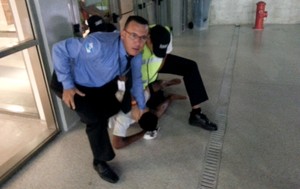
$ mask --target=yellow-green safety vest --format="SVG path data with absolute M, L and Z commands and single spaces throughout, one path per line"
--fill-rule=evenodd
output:
M 143 59 L 142 70 L 142 78 L 144 86 L 145 89 L 148 85 L 156 80 L 158 76 L 158 72 L 163 60 L 163 58 L 156 57 L 151 51 L 147 45 L 145 45 L 143 50 L 143 54 L 142 59 Z M 167 26 L 166 28 L 170 33 L 170 30 Z M 155 26 L 156 25 L 151 25 L 150 28 Z

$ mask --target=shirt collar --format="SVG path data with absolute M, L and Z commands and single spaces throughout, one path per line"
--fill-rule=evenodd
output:
M 126 51 L 122 40 L 121 39 L 120 37 L 119 39 L 119 43 L 118 41 L 119 45 L 119 49 L 120 57 L 124 57 L 127 56 L 127 52 Z

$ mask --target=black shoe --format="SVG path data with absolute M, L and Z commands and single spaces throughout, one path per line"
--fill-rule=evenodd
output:
M 102 179 L 107 181 L 111 183 L 116 183 L 119 179 L 118 175 L 112 170 L 106 162 L 102 162 L 96 165 L 94 165 L 94 169 L 98 172 L 99 175 Z
M 201 113 L 190 113 L 189 122 L 190 125 L 202 127 L 204 129 L 211 131 L 216 131 L 218 129 L 217 125 L 209 120 L 205 114 Z

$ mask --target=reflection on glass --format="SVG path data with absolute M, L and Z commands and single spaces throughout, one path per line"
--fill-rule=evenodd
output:
M 44 78 L 42 65 L 37 48 L 36 43 L 29 43 L 25 46 L 20 44 L 26 41 L 33 42 L 34 39 L 27 7 L 26 0 L 0 0 L 0 52 L 7 48 L 9 53 L 2 53 L 0 61 L 0 154 L 0 184 L 5 179 L 10 177 L 18 168 L 42 146 L 58 132 L 56 125 L 46 84 Z
M 25 69 L 25 64 L 23 56 L 23 52 L 19 52 L 6 57 L 0 59 L 0 110 L 12 111 L 16 113 L 20 113 L 22 112 L 26 114 L 35 115 L 37 114 L 37 110 L 31 87 L 26 68 Z
M 22 51 L 24 52 L 19 52 L 0 59 L 0 110 L 18 113 L 25 112 L 23 113 L 33 115 L 37 114 L 37 110 L 33 96 L 32 91 L 25 64 L 26 51 Z M 0 15 L 0 50 L 12 47 L 15 47 L 22 42 L 34 39 L 33 38 L 33 33 L 31 27 L 29 16 L 26 7 L 26 1 L 18 1 L 1 0 Z M 14 15 L 18 15 L 18 19 L 15 19 Z
M 26 41 L 33 39 L 33 34 L 29 17 L 27 10 L 23 8 L 27 6 L 25 1 L 18 1 L 17 5 L 16 2 L 17 1 L 1 0 L 0 13 L 0 50 L 15 46 L 17 45 L 21 42 Z M 13 15 L 19 15 L 19 19 L 15 20 L 14 19 Z

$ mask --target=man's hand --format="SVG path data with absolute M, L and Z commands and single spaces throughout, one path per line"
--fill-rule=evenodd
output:
M 138 121 L 142 115 L 144 113 L 150 110 L 146 109 L 144 110 L 142 110 L 137 107 L 139 106 L 134 105 L 136 106 L 132 106 L 131 113 L 132 119 L 135 119 L 133 120 Z
M 70 108 L 74 110 L 75 110 L 76 106 L 75 105 L 74 99 L 74 95 L 77 94 L 81 96 L 85 96 L 85 94 L 80 91 L 76 88 L 72 88 L 74 89 L 68 89 L 63 91 L 63 95 L 62 98 L 65 104 Z

